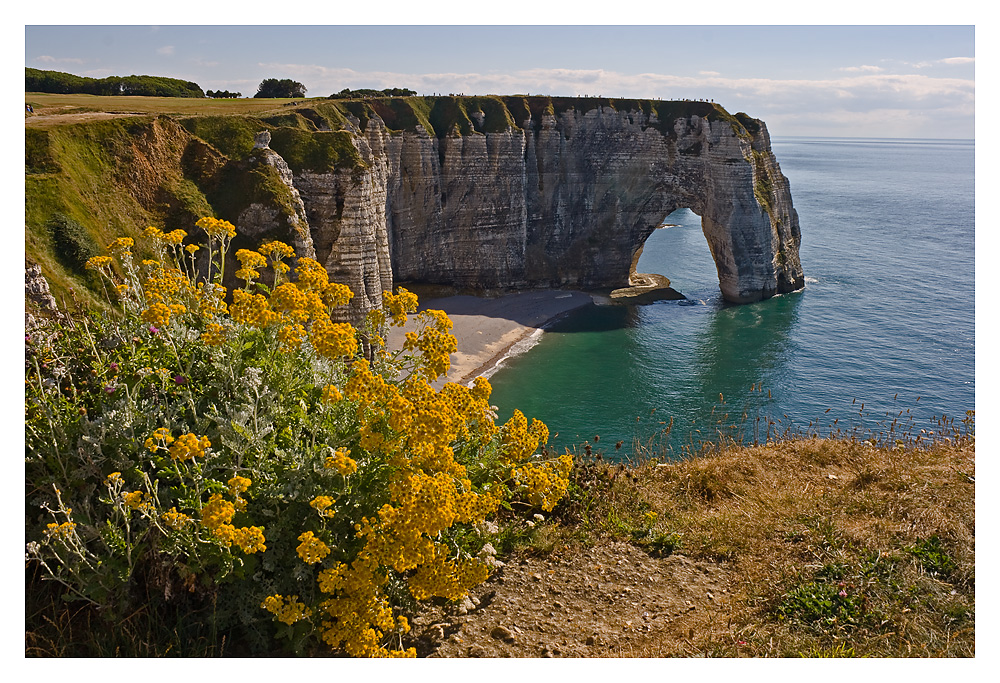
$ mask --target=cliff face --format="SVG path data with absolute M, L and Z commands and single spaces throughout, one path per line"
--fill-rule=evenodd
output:
M 530 113 L 516 124 L 483 133 L 483 112 L 470 112 L 471 130 L 463 134 L 457 124 L 435 136 L 419 123 L 411 130 L 391 131 L 374 111 L 364 123 L 353 118 L 354 140 L 367 168 L 361 171 L 295 175 L 294 182 L 305 203 L 316 252 L 334 277 L 352 286 L 359 296 L 355 306 L 365 310 L 380 303 L 380 292 L 396 281 L 446 284 L 481 290 L 552 287 L 592 289 L 626 287 L 644 241 L 670 212 L 686 206 L 702 217 L 705 236 L 715 261 L 723 296 L 731 302 L 750 302 L 800 288 L 804 282 L 798 255 L 800 232 L 788 185 L 772 153 L 765 124 L 751 119 L 691 114 L 666 122 L 640 108 L 623 111 L 600 105 L 585 111 L 580 108 Z
M 612 289 L 627 286 L 644 241 L 669 213 L 685 206 L 700 215 L 725 299 L 746 303 L 802 287 L 798 219 L 763 123 L 710 103 L 492 96 L 320 101 L 257 118 L 247 116 L 141 117 L 26 131 L 26 236 L 43 235 L 53 215 L 62 212 L 82 219 L 97 246 L 151 224 L 188 230 L 198 217 L 211 214 L 234 222 L 238 232 L 231 252 L 274 238 L 294 245 L 300 255 L 315 256 L 335 279 L 351 287 L 356 297 L 339 318 L 358 323 L 395 281 L 445 284 L 483 291 L 534 288 Z M 64 290 L 68 281 L 41 238 L 26 240 L 26 251 L 51 267 Z

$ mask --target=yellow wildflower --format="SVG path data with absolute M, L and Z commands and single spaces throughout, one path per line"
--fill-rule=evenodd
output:
M 312 531 L 308 531 L 301 534 L 297 539 L 301 542 L 297 549 L 297 552 L 302 561 L 308 564 L 314 564 L 321 561 L 330 553 L 329 547 L 320 539 L 314 535 Z
M 191 433 L 185 433 L 176 439 L 169 449 L 171 459 L 184 461 L 198 457 L 205 457 L 205 450 L 211 446 L 211 443 L 206 436 L 199 437 Z
M 134 241 L 132 238 L 124 237 L 114 240 L 108 247 L 108 252 L 113 254 L 117 253 L 121 253 L 123 254 L 134 247 Z
M 347 448 L 337 448 L 333 456 L 328 456 L 325 460 L 324 467 L 328 469 L 335 469 L 343 475 L 347 476 L 357 472 L 357 462 L 349 457 Z
M 322 517 L 333 517 L 335 512 L 329 509 L 336 501 L 328 496 L 321 495 L 316 497 L 310 502 L 310 506 L 314 508 Z
M 53 538 L 66 538 L 75 530 L 76 524 L 72 522 L 65 522 L 61 524 L 51 523 L 48 524 L 45 532 L 48 537 Z
M 280 621 L 286 624 L 291 625 L 301 620 L 309 618 L 313 612 L 303 603 L 298 601 L 298 595 L 293 595 L 285 597 L 279 594 L 265 598 L 261 607 L 272 613 Z
M 225 500 L 220 494 L 216 493 L 211 496 L 209 500 L 202 509 L 202 524 L 210 530 L 214 531 L 218 529 L 222 526 L 230 523 L 235 513 L 235 508 L 232 503 Z
M 89 259 L 86 264 L 86 269 L 100 270 L 108 267 L 111 265 L 112 259 L 107 256 L 96 256 Z
M 246 491 L 252 483 L 251 479 L 236 475 L 227 482 L 228 484 L 230 493 L 235 496 Z
M 175 507 L 172 507 L 171 510 L 162 514 L 161 518 L 168 528 L 175 530 L 180 530 L 184 528 L 188 525 L 193 522 L 192 518 L 185 514 L 177 511 Z

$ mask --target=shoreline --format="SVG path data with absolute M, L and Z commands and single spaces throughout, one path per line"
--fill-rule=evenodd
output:
M 453 322 L 452 334 L 456 337 L 458 350 L 451 355 L 451 364 L 448 374 L 431 384 L 438 388 L 447 382 L 467 384 L 480 376 L 490 377 L 512 356 L 525 352 L 537 344 L 545 330 L 572 311 L 594 302 L 600 297 L 577 290 L 533 290 L 489 298 L 466 295 L 431 297 L 420 301 L 418 311 L 430 309 L 443 310 Z M 402 344 L 403 335 L 412 328 L 408 325 L 403 328 L 390 328 L 388 343 L 389 348 L 399 348 Z

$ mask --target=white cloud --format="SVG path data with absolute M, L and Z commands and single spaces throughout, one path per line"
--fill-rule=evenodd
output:
M 876 73 L 885 70 L 880 67 L 872 65 L 860 65 L 862 66 L 843 67 L 838 70 L 848 72 L 871 72 Z
M 720 72 L 712 71 L 700 71 L 699 74 L 703 76 L 720 76 L 721 74 Z
M 880 122 L 881 128 L 868 129 L 868 136 L 898 137 L 896 127 L 908 131 L 928 129 L 951 127 L 953 136 L 974 137 L 975 83 L 974 79 L 936 77 L 918 74 L 895 75 L 869 71 L 849 72 L 833 78 L 817 80 L 740 79 L 711 75 L 685 77 L 659 73 L 626 74 L 603 70 L 531 69 L 513 72 L 412 74 L 379 71 L 365 72 L 317 65 L 261 63 L 271 77 L 293 78 L 305 84 L 312 96 L 322 96 L 346 88 L 407 87 L 422 94 L 441 93 L 490 94 L 532 93 L 559 96 L 594 95 L 616 98 L 711 99 L 734 111 L 743 111 L 767 121 L 772 132 L 779 134 L 806 134 L 780 131 L 771 122 L 796 122 L 796 128 L 814 121 L 817 131 L 841 121 Z M 904 118 L 894 112 L 909 112 Z M 892 112 L 895 122 L 885 118 Z
M 950 65 L 957 65 L 970 64 L 975 62 L 975 58 L 969 57 L 954 57 L 950 58 L 947 58 L 940 60 L 942 63 Z
M 175 51 L 175 47 L 171 45 L 167 45 L 159 48 L 156 51 L 158 54 L 166 56 L 172 56 Z
M 45 63 L 69 63 L 82 64 L 83 60 L 79 58 L 58 58 L 47 55 L 42 55 L 34 58 L 34 61 Z

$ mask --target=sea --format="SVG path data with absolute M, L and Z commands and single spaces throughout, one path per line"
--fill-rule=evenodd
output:
M 610 459 L 675 458 L 728 438 L 750 443 L 796 434 L 887 439 L 904 432 L 911 437 L 950 424 L 959 430 L 975 406 L 975 309 L 974 140 L 774 137 L 771 148 L 789 182 L 802 233 L 800 256 L 807 285 L 803 290 L 749 305 L 731 305 L 722 300 L 715 267 L 697 215 L 684 208 L 669 215 L 647 241 L 636 270 L 665 275 L 687 299 L 639 306 L 588 305 L 553 323 L 530 349 L 506 359 L 490 380 L 501 421 L 517 409 L 548 424 L 555 449 L 591 449 Z

